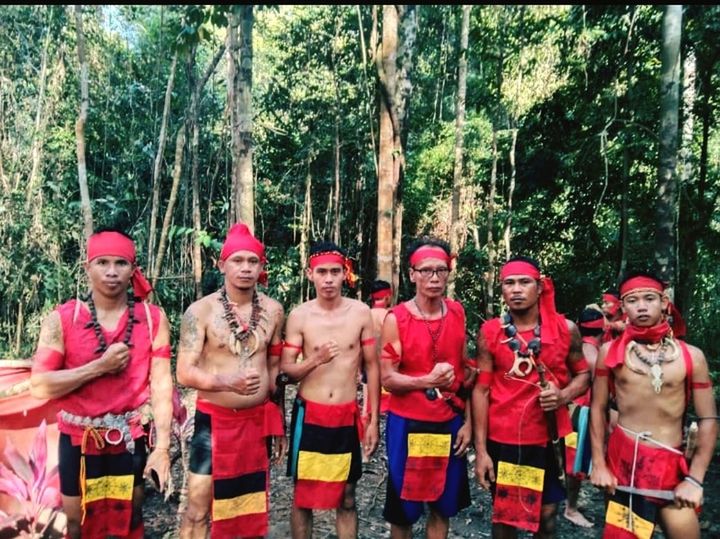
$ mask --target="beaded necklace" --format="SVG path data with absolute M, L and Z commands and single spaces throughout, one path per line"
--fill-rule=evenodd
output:
M 441 318 L 437 330 L 433 331 L 430 326 L 429 320 L 418 304 L 415 298 L 413 298 L 413 302 L 417 310 L 421 314 L 432 343 L 431 349 L 434 363 L 437 364 L 439 359 L 438 352 L 438 341 L 444 325 L 445 315 L 444 302 L 441 303 Z M 425 393 L 427 399 L 432 401 L 437 399 L 440 393 L 437 388 L 426 388 Z
M 94 353 L 103 353 L 108 347 L 108 345 L 99 322 L 95 305 L 91 292 L 85 299 L 91 314 L 91 321 L 86 323 L 85 328 L 88 329 L 92 327 L 100 346 L 95 349 Z M 123 342 L 128 348 L 132 347 L 131 339 L 133 327 L 136 322 L 134 314 L 135 298 L 133 294 L 127 293 L 128 321 L 124 336 Z
M 222 304 L 224 312 L 224 317 L 230 328 L 231 334 L 229 345 L 231 351 L 245 362 L 254 354 L 259 344 L 259 339 L 256 330 L 261 319 L 261 313 L 262 309 L 260 306 L 259 297 L 256 290 L 253 291 L 252 306 L 249 322 L 242 324 L 241 330 L 237 315 L 230 305 L 230 301 L 227 295 L 226 287 L 222 287 L 220 291 L 220 300 Z M 255 335 L 254 349 L 251 350 L 248 344 L 251 335 Z
M 514 364 L 507 374 L 523 377 L 529 374 L 535 364 L 534 359 L 540 356 L 541 348 L 541 325 L 539 317 L 536 325 L 533 330 L 533 337 L 528 343 L 523 339 L 513 322 L 512 316 L 508 313 L 504 313 L 501 319 L 501 325 L 507 338 L 501 342 L 506 343 L 515 356 Z M 526 350 L 522 350 L 522 344 L 526 344 Z

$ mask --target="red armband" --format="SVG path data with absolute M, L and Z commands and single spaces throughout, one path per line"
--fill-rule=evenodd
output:
M 302 351 L 302 345 L 295 345 L 291 343 L 287 342 L 284 342 L 283 345 L 284 348 L 288 348 L 300 351 Z
M 60 352 L 57 350 L 47 347 L 42 347 L 37 349 L 36 353 L 33 359 L 32 368 L 33 372 L 42 372 L 58 370 L 62 368 L 64 364 L 64 353 Z
M 706 382 L 693 382 L 691 386 L 693 390 L 694 389 L 703 389 L 712 388 L 712 384 L 711 380 Z
M 571 371 L 574 375 L 589 371 L 589 366 L 586 359 L 583 357 L 578 360 L 570 362 L 569 367 Z
M 398 363 L 401 359 L 399 355 L 391 344 L 387 343 L 383 349 L 381 355 L 381 359 L 390 359 L 393 364 Z
M 377 340 L 373 337 L 372 337 L 362 340 L 361 339 L 361 344 L 364 348 L 364 346 L 375 345 L 376 341 Z
M 477 369 L 478 365 L 476 359 L 474 358 L 465 358 L 464 360 L 464 364 L 465 366 L 470 368 L 471 369 Z
M 273 344 L 271 344 L 268 348 L 268 354 L 271 356 L 280 356 L 282 352 L 283 347 L 283 343 L 281 340 L 280 342 Z
M 493 376 L 493 371 L 479 371 L 478 376 L 476 381 L 476 385 L 482 385 L 488 387 L 492 384 Z
M 598 377 L 605 377 L 609 375 L 609 370 L 605 368 L 596 368 L 595 371 L 595 376 Z
M 166 345 L 152 350 L 152 357 L 155 357 L 169 359 L 171 358 L 171 345 Z

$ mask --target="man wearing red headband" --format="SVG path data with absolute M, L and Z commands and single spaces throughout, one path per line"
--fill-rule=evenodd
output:
M 564 497 L 564 450 L 561 439 L 572 431 L 567 404 L 587 390 L 590 375 L 588 366 L 583 356 L 581 337 L 575 325 L 555 311 L 553 282 L 542 276 L 537 262 L 527 257 L 514 257 L 504 265 L 500 274 L 502 296 L 508 310 L 500 317 L 485 322 L 478 332 L 477 342 L 479 375 L 473 393 L 474 440 L 477 453 L 476 476 L 481 485 L 493 492 L 493 538 L 517 537 L 517 528 L 528 530 L 543 538 L 555 535 L 557 505 Z
M 257 290 L 257 282 L 265 280 L 264 266 L 266 261 L 264 245 L 252 235 L 246 225 L 239 223 L 231 227 L 222 248 L 218 265 L 224 279 L 223 286 L 217 291 L 191 304 L 182 320 L 177 369 L 177 382 L 198 390 L 194 433 L 191 441 L 188 486 L 188 505 L 179 535 L 184 538 L 206 537 L 210 513 L 212 538 L 237 537 L 262 537 L 268 533 L 269 497 L 269 472 L 268 443 L 271 439 L 274 463 L 282 459 L 286 446 L 281 412 L 269 397 L 274 393 L 282 345 L 281 336 L 284 313 L 281 304 Z
M 578 526 L 585 528 L 593 527 L 593 523 L 586 518 L 579 509 L 578 504 L 579 494 L 583 479 L 589 474 L 591 458 L 590 447 L 589 419 L 591 390 L 589 389 L 570 404 L 573 432 L 565 436 L 567 487 L 567 503 L 563 516 Z M 592 375 L 601 343 L 601 339 L 604 331 L 604 314 L 599 306 L 593 304 L 586 307 L 581 313 L 577 324 L 582 338 L 582 351 Z
M 602 342 L 608 342 L 616 338 L 624 331 L 625 325 L 624 315 L 621 308 L 620 293 L 616 290 L 611 288 L 605 291 L 602 295 L 602 311 L 605 318 L 605 330 L 602 338 Z
M 604 538 L 649 537 L 657 520 L 666 537 L 689 539 L 701 537 L 696 511 L 703 501 L 703 479 L 713 455 L 718 432 L 716 410 L 707 363 L 701 350 L 676 339 L 665 314 L 669 304 L 664 283 L 649 273 L 634 273 L 627 276 L 620 285 L 621 304 L 629 323 L 620 337 L 602 347 L 598 358 L 591 405 L 592 470 L 591 482 L 611 494 L 606 513 Z M 606 433 L 605 412 L 611 392 L 615 395 L 619 414 L 617 423 L 605 445 Z M 684 417 L 691 398 L 700 426 L 694 434 L 690 429 L 687 441 L 683 448 Z
M 391 309 L 383 324 L 381 361 L 382 383 L 391 393 L 387 418 L 388 481 L 383 516 L 391 525 L 391 538 L 409 538 L 412 534 L 412 526 L 422 516 L 426 503 L 429 508 L 425 536 L 435 538 L 448 537 L 449 519 L 470 504 L 466 452 L 471 441 L 471 421 L 467 396 L 462 396 L 461 390 L 464 380 L 466 349 L 465 342 L 465 313 L 461 304 L 444 296 L 451 265 L 450 247 L 446 242 L 427 237 L 418 239 L 408 246 L 409 278 L 415 286 L 415 297 Z
M 351 262 L 335 243 L 325 242 L 311 246 L 306 276 L 315 288 L 316 298 L 297 306 L 288 316 L 281 366 L 292 382 L 300 382 L 292 414 L 288 473 L 295 481 L 294 501 L 291 513 L 292 538 L 310 538 L 313 526 L 313 510 L 336 509 L 336 535 L 345 538 L 357 536 L 357 511 L 355 503 L 355 486 L 362 472 L 362 458 L 368 458 L 376 449 L 378 441 L 379 378 L 375 340 L 370 309 L 362 302 L 344 297 L 342 293 L 343 281 L 354 284 Z M 370 415 L 363 435 L 357 400 L 357 374 L 361 366 L 366 372 Z
M 90 284 L 88 296 L 59 305 L 43 322 L 32 370 L 32 395 L 38 398 L 57 400 L 60 411 L 58 415 L 60 484 L 69 538 L 143 537 L 142 506 L 144 487 L 143 477 L 154 473 L 160 489 L 164 489 L 169 477 L 169 451 L 173 387 L 170 366 L 169 325 L 164 313 L 157 307 L 144 301 L 151 288 L 136 265 L 135 246 L 131 238 L 116 230 L 104 230 L 94 234 L 88 239 L 85 269 Z M 154 421 L 154 445 L 146 441 L 151 417 Z M 153 450 L 147 458 L 148 446 Z
M 371 299 L 371 313 L 376 341 L 379 348 L 382 326 L 392 301 L 392 287 L 387 281 L 381 280 L 375 280 L 372 284 L 370 297 Z M 386 388 L 381 386 L 380 409 L 380 413 L 383 414 L 387 412 L 389 400 L 389 393 Z

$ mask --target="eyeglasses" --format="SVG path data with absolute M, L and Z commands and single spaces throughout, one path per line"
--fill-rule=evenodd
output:
M 440 279 L 447 277 L 450 271 L 449 268 L 446 267 L 434 269 L 430 268 L 418 268 L 412 267 L 413 271 L 420 273 L 421 276 L 426 279 L 430 278 L 436 274 Z

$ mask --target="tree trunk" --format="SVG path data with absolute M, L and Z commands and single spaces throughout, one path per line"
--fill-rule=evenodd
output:
M 333 242 L 338 245 L 341 245 L 340 234 L 341 208 L 341 177 L 340 172 L 341 168 L 340 157 L 341 142 L 340 131 L 340 102 L 338 78 L 337 68 L 336 47 L 334 42 L 331 48 L 332 67 L 333 83 L 335 100 L 334 113 L 334 197 Z M 341 21 L 339 16 L 336 17 L 336 24 L 335 41 L 337 42 L 339 36 Z
M 360 41 L 362 64 L 363 82 L 366 94 L 365 105 L 366 112 L 368 116 L 371 142 L 373 154 L 373 163 L 375 171 L 376 180 L 379 174 L 378 167 L 378 163 L 377 146 L 374 125 L 374 118 L 372 108 L 372 104 L 373 100 L 367 73 L 367 52 L 364 35 L 360 5 L 357 5 L 358 24 Z M 377 18 L 376 14 L 377 10 L 377 6 L 373 5 L 373 17 L 375 24 Z M 371 42 L 370 46 L 373 54 L 378 43 Z M 372 35 L 377 35 L 375 30 Z
M 656 209 L 655 260 L 659 277 L 675 286 L 676 274 L 676 255 L 675 251 L 676 237 L 677 174 L 676 169 L 677 161 L 680 55 L 681 28 L 682 22 L 682 5 L 667 5 L 663 19 L 661 58 L 660 120 L 658 182 L 658 193 Z
M 470 14 L 472 6 L 464 4 L 462 8 L 463 13 L 460 34 L 460 41 L 458 67 L 458 86 L 456 102 L 454 166 L 452 199 L 451 204 L 451 225 L 450 244 L 452 253 L 459 253 L 464 246 L 465 240 L 465 219 L 461 212 L 461 204 L 464 200 L 465 190 L 463 170 L 464 131 L 465 119 L 468 38 Z M 453 271 L 453 278 L 448 286 L 448 296 L 454 298 L 455 280 L 456 272 Z
M 152 182 L 152 187 L 153 191 L 148 242 L 147 267 L 151 274 L 157 278 L 158 272 L 154 270 L 155 260 L 155 240 L 157 215 L 159 211 L 160 185 L 160 176 L 166 140 L 167 127 L 170 111 L 172 92 L 173 88 L 178 56 L 176 51 L 173 57 L 169 78 L 167 83 L 160 131 L 158 139 L 158 147 L 154 163 Z
M 228 100 L 231 117 L 232 155 L 233 159 L 232 172 L 234 191 L 230 194 L 234 201 L 235 211 L 231 215 L 234 220 L 244 222 L 252 232 L 254 228 L 254 181 L 252 165 L 253 142 L 252 137 L 253 120 L 252 115 L 252 76 L 253 54 L 252 34 L 253 20 L 253 5 L 241 5 L 238 15 L 231 12 L 228 30 Z
M 157 253 L 152 269 L 152 287 L 155 288 L 159 276 L 162 268 L 167 238 L 173 213 L 177 198 L 182 172 L 183 153 L 185 141 L 185 129 L 182 125 L 178 131 L 175 148 L 175 156 L 172 187 L 162 226 Z
M 38 86 L 39 86 L 36 111 L 32 141 L 31 158 L 32 163 L 28 183 L 26 194 L 26 208 L 29 208 L 30 203 L 33 198 L 38 180 L 38 176 L 42 154 L 46 119 L 44 112 L 45 106 L 45 96 L 47 76 L 47 70 L 48 52 L 50 40 L 50 30 L 47 28 L 41 55 L 41 63 Z
M 499 156 L 498 152 L 497 135 L 497 131 L 493 125 L 492 138 L 492 163 L 490 183 L 487 208 L 487 240 L 488 272 L 486 282 L 486 315 L 488 320 L 494 317 L 494 296 L 495 274 L 496 249 L 494 237 L 494 219 L 495 201 L 497 186 L 497 168 Z
M 307 299 L 305 291 L 305 269 L 308 265 L 308 249 L 309 245 L 310 231 L 312 224 L 312 186 L 311 165 L 310 158 L 308 158 L 307 166 L 306 185 L 301 223 L 300 254 L 301 275 L 300 288 L 300 295 L 299 302 L 301 303 Z
M 504 234 L 505 254 L 507 259 L 509 259 L 511 255 L 511 239 L 512 217 L 512 207 L 516 178 L 516 148 L 518 132 L 518 128 L 512 128 L 511 133 L 512 139 L 509 157 L 511 172 L 510 183 L 508 191 L 507 208 L 507 212 L 508 214 L 505 226 Z
M 75 5 L 74 9 L 76 24 L 78 58 L 80 67 L 80 83 L 81 97 L 79 115 L 75 125 L 76 141 L 76 150 L 78 166 L 78 177 L 81 201 L 80 205 L 84 224 L 83 231 L 86 241 L 93 232 L 93 222 L 92 211 L 87 180 L 87 172 L 85 156 L 85 140 L 84 131 L 88 116 L 89 101 L 88 92 L 88 66 L 85 51 L 85 44 L 82 20 L 82 5 Z M 84 256 L 85 247 L 83 243 L 81 250 Z

